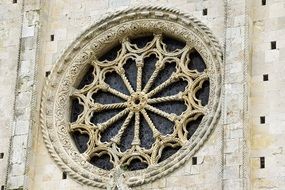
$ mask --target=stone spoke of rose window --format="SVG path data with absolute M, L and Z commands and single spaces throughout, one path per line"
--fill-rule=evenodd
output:
M 139 130 L 140 124 L 140 114 L 139 112 L 135 112 L 135 125 L 134 134 L 134 138 L 132 144 L 133 145 L 140 145 L 139 132 L 140 128 Z
M 128 126 L 134 114 L 134 112 L 129 112 L 129 113 L 123 124 L 117 134 L 117 135 L 112 138 L 111 141 L 117 143 L 115 144 L 120 144 L 121 139 L 123 134 Z
M 134 93 L 134 91 L 133 87 L 132 87 L 130 82 L 127 77 L 125 73 L 125 71 L 123 67 L 118 67 L 116 70 L 121 77 L 123 81 L 130 93 Z
M 125 101 L 124 103 L 120 103 L 106 104 L 94 103 L 90 105 L 93 106 L 95 111 L 98 112 L 98 111 L 107 110 L 116 109 L 125 108 L 127 107 L 127 103 Z
M 178 116 L 175 114 L 174 113 L 170 114 L 166 112 L 154 107 L 150 105 L 147 105 L 146 108 L 147 109 L 150 111 L 151 111 L 163 117 L 168 119 L 168 120 L 172 121 L 172 122 L 176 120 Z
M 151 129 L 153 133 L 153 137 L 155 138 L 161 135 L 161 134 L 156 128 L 154 124 L 148 115 L 145 109 L 141 110 L 141 112 L 145 119 Z
M 119 97 L 125 100 L 128 100 L 129 96 L 123 93 L 122 93 L 108 85 L 109 84 L 104 83 L 103 85 L 102 83 L 102 90 L 105 91 L 109 92 L 114 95 Z
M 136 81 L 137 83 L 137 87 L 136 91 L 141 91 L 142 87 L 142 73 L 143 65 L 143 61 L 141 57 L 140 56 L 137 60 L 136 67 L 137 65 L 137 81 Z
M 161 63 L 157 62 L 155 65 L 155 69 L 151 76 L 147 82 L 143 90 L 144 93 L 148 92 L 149 88 L 150 89 L 159 73 L 163 68 L 163 65 Z
M 161 91 L 168 86 L 173 83 L 177 81 L 178 79 L 176 72 L 175 74 L 171 74 L 173 75 L 165 81 L 154 89 L 152 90 L 148 93 L 147 92 L 148 97 L 150 97 L 156 94 Z
M 158 103 L 168 102 L 169 100 L 169 102 L 174 101 L 184 101 L 183 96 L 183 92 L 181 92 L 175 95 L 162 97 L 149 99 L 148 102 L 149 104 Z
M 104 130 L 115 122 L 117 121 L 129 112 L 129 109 L 125 108 L 127 109 L 125 109 L 109 119 L 103 123 L 101 123 L 97 124 L 98 127 L 100 131 L 104 131 Z

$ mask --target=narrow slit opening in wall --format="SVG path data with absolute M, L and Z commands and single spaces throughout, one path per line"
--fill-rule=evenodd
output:
M 274 49 L 276 49 L 276 41 L 272 41 L 271 43 L 271 47 L 272 51 Z
M 47 71 L 45 74 L 46 78 L 47 77 L 50 75 L 50 71 Z
M 17 2 L 17 0 L 13 0 L 13 4 L 16 4 Z
M 266 5 L 266 0 L 262 0 L 262 4 L 263 6 Z
M 53 33 L 50 37 L 50 41 L 54 41 L 54 36 Z
M 197 165 L 197 157 L 192 157 L 192 165 Z
M 63 172 L 62 175 L 62 179 L 67 179 L 67 175 L 66 172 Z
M 268 81 L 269 79 L 268 74 L 264 74 L 263 77 L 263 81 Z
M 261 169 L 265 168 L 265 157 L 260 157 L 260 167 Z
M 208 12 L 208 10 L 207 9 L 203 9 L 203 16 L 206 16 Z
M 4 157 L 4 153 L 0 153 L 0 159 L 3 159 Z
M 261 116 L 260 119 L 260 124 L 265 124 L 265 116 Z

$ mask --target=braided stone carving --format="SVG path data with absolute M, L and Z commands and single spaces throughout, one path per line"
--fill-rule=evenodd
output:
M 115 13 L 96 23 L 76 39 L 56 63 L 43 90 L 41 110 L 41 121 L 44 140 L 51 155 L 63 170 L 67 172 L 70 176 L 84 184 L 106 188 L 109 181 L 122 184 L 112 184 L 118 187 L 139 185 L 162 177 L 181 165 L 196 152 L 207 138 L 217 122 L 220 112 L 221 77 L 221 49 L 209 29 L 194 18 L 171 9 L 156 7 L 139 7 Z M 193 54 L 200 57 L 202 68 L 195 65 Z M 206 101 L 200 95 L 207 87 Z M 83 148 L 76 142 L 85 137 Z M 149 39 L 136 44 L 136 39 Z M 141 129 L 146 126 L 149 128 L 148 132 Z M 152 63 L 152 69 L 146 70 Z M 129 141 L 128 145 L 122 141 Z

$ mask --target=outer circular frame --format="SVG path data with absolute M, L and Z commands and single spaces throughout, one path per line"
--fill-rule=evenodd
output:
M 207 113 L 195 133 L 187 143 L 176 153 L 165 161 L 142 170 L 130 171 L 125 172 L 126 183 L 131 186 L 135 186 L 152 181 L 166 175 L 183 164 L 188 159 L 199 149 L 208 137 L 218 120 L 220 113 L 220 107 L 221 85 L 222 77 L 220 68 L 222 63 L 222 51 L 217 41 L 209 29 L 199 21 L 193 17 L 182 13 L 176 10 L 160 7 L 139 7 L 117 12 L 106 17 L 93 25 L 76 39 L 65 51 L 54 67 L 44 87 L 42 95 L 41 112 L 41 124 L 44 141 L 50 154 L 59 166 L 72 177 L 78 181 L 85 184 L 98 187 L 105 188 L 109 181 L 113 171 L 106 171 L 96 167 L 86 161 L 84 156 L 80 154 L 74 145 L 68 132 L 69 114 L 69 97 L 78 78 L 85 66 L 97 56 L 101 55 L 110 47 L 127 36 L 131 36 L 138 33 L 158 32 L 179 38 L 192 46 L 200 53 L 206 64 L 209 73 L 210 87 L 209 102 L 207 108 Z

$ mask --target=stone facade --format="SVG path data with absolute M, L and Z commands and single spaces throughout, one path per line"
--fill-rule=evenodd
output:
M 282 74 L 284 59 L 285 43 L 284 39 L 285 29 L 285 0 L 158 0 L 48 0 L 0 0 L 0 86 L 1 90 L 0 102 L 1 108 L 0 115 L 0 189 L 27 189 L 31 190 L 60 189 L 98 189 L 78 182 L 69 176 L 65 179 L 63 172 L 50 156 L 44 142 L 40 127 L 40 105 L 43 87 L 46 80 L 46 76 L 66 49 L 77 37 L 94 23 L 105 15 L 110 15 L 115 11 L 145 5 L 170 7 L 192 15 L 209 27 L 223 48 L 223 64 L 221 70 L 223 77 L 221 115 L 218 123 L 208 139 L 195 154 L 198 163 L 194 166 L 191 159 L 171 173 L 155 181 L 131 188 L 133 189 L 160 190 L 213 189 L 285 189 L 283 138 L 285 134 L 283 117 L 284 111 L 283 94 L 284 78 Z

